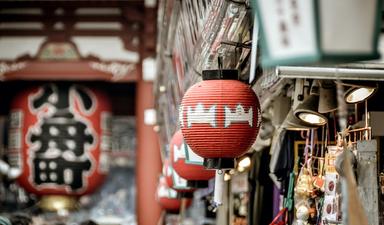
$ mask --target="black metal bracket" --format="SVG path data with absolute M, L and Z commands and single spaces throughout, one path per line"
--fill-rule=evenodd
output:
M 244 43 L 231 41 L 222 41 L 219 43 L 226 45 L 235 46 L 237 48 L 242 48 L 251 49 L 252 47 L 252 43 L 246 43 L 248 44 Z

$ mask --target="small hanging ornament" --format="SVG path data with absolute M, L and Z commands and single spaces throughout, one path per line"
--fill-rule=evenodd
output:
M 317 174 L 314 176 L 313 177 L 313 187 L 318 191 L 324 192 L 325 188 L 324 190 L 325 180 L 323 175 L 324 171 L 324 165 L 325 159 L 323 158 L 317 158 L 318 162 Z
M 301 196 L 310 196 L 313 190 L 312 179 L 309 169 L 304 166 L 301 169 L 300 174 L 299 174 L 295 189 L 295 194 Z
M 308 223 L 307 221 L 309 217 L 309 210 L 307 206 L 303 204 L 302 204 L 297 208 L 296 213 L 296 217 L 297 219 L 296 224 L 299 225 L 307 225 Z

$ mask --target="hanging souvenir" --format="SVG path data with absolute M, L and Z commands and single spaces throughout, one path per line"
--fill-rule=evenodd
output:
M 304 165 L 300 171 L 295 188 L 295 193 L 296 195 L 305 196 L 310 196 L 313 190 L 312 180 L 312 176 L 311 173 L 308 168 L 305 168 Z

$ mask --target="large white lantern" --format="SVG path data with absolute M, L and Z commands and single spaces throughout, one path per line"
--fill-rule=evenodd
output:
M 263 66 L 290 65 L 296 65 L 312 63 L 331 63 L 357 61 L 379 58 L 379 54 L 377 49 L 379 32 L 380 34 L 382 2 L 379 0 L 272 0 L 253 0 L 253 6 L 255 10 L 261 31 L 262 61 Z

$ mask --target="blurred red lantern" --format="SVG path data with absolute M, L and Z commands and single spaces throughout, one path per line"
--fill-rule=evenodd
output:
M 162 208 L 168 212 L 173 213 L 178 213 L 181 207 L 182 201 L 179 197 L 178 199 L 178 193 L 174 190 L 170 188 L 167 184 L 165 177 L 161 176 L 159 180 L 159 182 L 157 190 L 157 198 Z M 186 202 L 186 207 L 189 207 L 192 203 L 192 199 L 187 199 Z
M 251 87 L 237 80 L 238 74 L 237 70 L 207 70 L 203 72 L 203 80 L 190 88 L 185 94 L 181 102 L 179 119 L 183 136 L 186 142 L 193 150 L 198 155 L 204 158 L 204 165 L 208 168 L 232 168 L 236 165 L 233 159 L 245 154 L 254 142 L 257 136 L 261 122 L 261 113 L 258 99 Z
M 163 174 L 165 178 L 165 180 L 168 186 L 173 189 L 179 193 L 181 197 L 189 198 L 193 198 L 193 193 L 195 189 L 192 188 L 187 185 L 187 180 L 186 180 L 179 176 L 177 172 L 172 168 L 171 162 L 168 159 L 164 161 L 163 170 Z
M 172 173 L 173 173 L 172 168 L 170 164 L 170 161 L 167 159 L 166 159 L 163 164 L 163 166 L 162 173 L 166 182 L 169 187 L 172 187 L 173 186 L 173 182 Z
M 23 171 L 18 179 L 19 184 L 28 192 L 41 196 L 54 195 L 77 196 L 88 194 L 92 192 L 101 185 L 108 172 L 108 154 L 111 144 L 111 108 L 106 95 L 97 90 L 67 83 L 60 83 L 56 84 L 49 84 L 36 88 L 28 89 L 18 94 L 13 100 L 11 107 L 9 138 L 9 149 L 8 156 L 13 167 L 18 167 Z
M 187 185 L 190 187 L 194 187 L 199 188 L 208 186 L 208 180 L 215 176 L 215 172 L 212 170 L 207 170 L 203 167 L 202 162 L 202 158 L 197 156 L 198 159 L 193 161 L 193 162 L 189 160 L 191 158 L 191 154 L 194 154 L 187 144 L 184 141 L 183 135 L 179 129 L 173 136 L 170 143 L 170 157 L 172 166 L 174 170 L 181 177 L 187 180 Z M 188 161 L 187 157 L 188 156 Z

